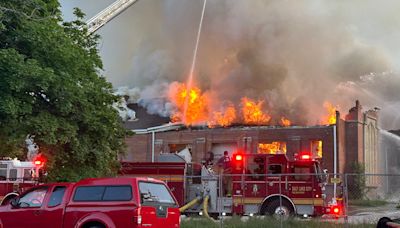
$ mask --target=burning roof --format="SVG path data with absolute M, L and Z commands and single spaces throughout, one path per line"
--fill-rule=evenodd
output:
M 236 103 L 229 101 L 222 101 L 217 97 L 211 95 L 211 91 L 203 92 L 199 87 L 193 86 L 189 89 L 185 83 L 176 83 L 170 87 L 169 95 L 169 99 L 175 108 L 170 116 L 172 122 L 181 122 L 188 126 L 195 125 L 206 125 L 210 127 L 223 126 L 230 126 L 235 124 L 252 125 L 274 125 L 288 127 L 294 123 L 286 116 L 271 116 L 266 100 L 257 100 L 244 96 Z M 326 116 L 321 117 L 322 121 L 318 123 L 324 125 L 336 123 L 336 113 L 337 107 L 326 101 L 323 106 L 326 110 Z

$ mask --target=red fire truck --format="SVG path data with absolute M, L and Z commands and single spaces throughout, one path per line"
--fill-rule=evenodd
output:
M 40 155 L 33 161 L 20 161 L 16 159 L 6 158 L 0 159 L 0 201 L 1 201 L 0 205 L 4 205 L 11 199 L 18 195 L 18 193 L 22 192 L 31 187 L 37 185 L 40 176 L 44 165 L 44 160 Z
M 158 161 L 153 163 L 147 162 L 123 162 L 120 175 L 135 176 L 147 176 L 165 180 L 181 206 L 181 211 L 189 214 L 194 213 L 218 214 L 222 212 L 227 214 L 250 215 L 259 214 L 272 215 L 276 214 L 285 215 L 317 216 L 327 214 L 337 216 L 343 213 L 341 205 L 337 204 L 338 200 L 326 195 L 326 188 L 327 174 L 321 170 L 319 161 L 314 159 L 308 154 L 300 154 L 293 160 L 289 160 L 285 154 L 247 154 L 238 152 L 233 155 L 228 172 L 215 172 L 212 168 L 195 164 L 187 164 L 175 154 L 167 154 L 161 155 Z

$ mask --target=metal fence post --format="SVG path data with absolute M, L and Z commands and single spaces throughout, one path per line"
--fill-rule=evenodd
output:
M 281 181 L 282 177 L 282 174 L 279 174 L 279 192 L 280 206 L 280 210 L 282 210 L 282 185 Z M 283 226 L 283 216 L 280 216 L 280 227 L 282 228 Z
M 347 180 L 348 175 L 346 174 L 344 174 L 344 202 L 345 200 L 344 205 L 344 209 L 345 223 L 345 227 L 347 228 L 349 224 L 348 223 L 348 199 L 349 201 L 348 196 L 348 178 Z
M 220 221 L 220 228 L 223 228 L 223 222 L 222 207 L 223 209 L 222 205 L 222 201 L 223 191 L 222 186 L 223 188 L 223 183 L 222 179 L 223 177 L 223 173 L 220 173 L 219 178 L 220 176 L 218 183 L 219 181 L 219 198 L 218 202 L 219 202 L 218 208 Z

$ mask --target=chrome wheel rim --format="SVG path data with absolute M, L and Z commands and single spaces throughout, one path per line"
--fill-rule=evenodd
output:
M 289 209 L 285 206 L 279 206 L 275 209 L 274 214 L 274 216 L 282 218 L 281 217 L 287 218 L 288 216 L 289 218 L 290 213 Z

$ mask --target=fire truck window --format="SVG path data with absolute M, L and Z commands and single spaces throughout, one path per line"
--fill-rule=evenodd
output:
M 60 205 L 62 201 L 66 188 L 65 186 L 59 186 L 55 187 L 50 198 L 48 205 L 48 207 L 54 207 Z
M 265 159 L 262 157 L 254 156 L 256 157 L 249 157 L 247 160 L 247 167 L 246 169 L 247 179 L 252 180 L 262 180 L 266 177 L 261 175 L 265 175 Z
M 23 179 L 26 180 L 32 180 L 32 176 L 33 172 L 31 169 L 24 169 L 24 174 Z
M 41 207 L 42 204 L 47 191 L 47 187 L 42 187 L 44 188 L 39 188 L 29 192 L 21 197 L 18 202 L 19 203 L 19 207 L 25 207 L 23 208 L 30 207 Z
M 268 166 L 268 174 L 281 174 L 282 172 L 282 166 L 280 165 L 274 164 L 272 164 Z
M 0 164 L 0 180 L 6 180 L 7 178 L 7 164 Z
M 310 174 L 310 167 L 307 167 L 295 166 L 293 171 L 294 171 L 295 174 L 300 174 L 298 175 L 294 175 L 294 179 L 296 180 L 303 181 L 307 181 L 311 179 L 311 176 L 309 175 L 303 175 L 306 174 Z
M 10 169 L 9 172 L 9 178 L 11 181 L 15 181 L 17 178 L 17 169 Z

